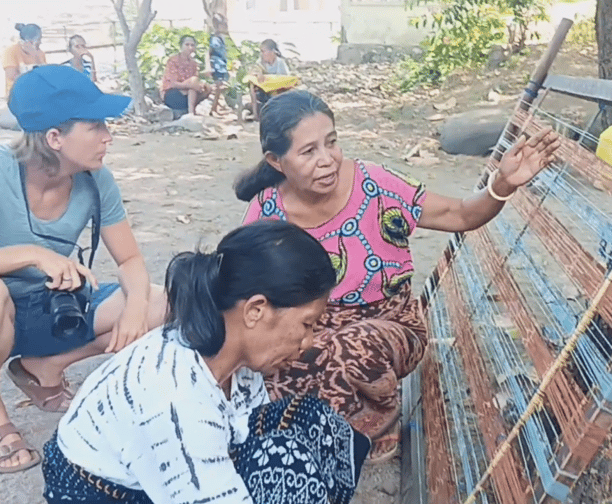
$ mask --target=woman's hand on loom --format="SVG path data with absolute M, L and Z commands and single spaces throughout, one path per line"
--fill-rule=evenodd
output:
M 561 144 L 558 134 L 549 127 L 542 130 L 527 140 L 523 134 L 510 150 L 505 153 L 499 165 L 499 172 L 496 180 L 496 184 L 505 184 L 508 190 L 502 192 L 509 194 L 518 187 L 527 183 L 555 159 L 555 152 Z

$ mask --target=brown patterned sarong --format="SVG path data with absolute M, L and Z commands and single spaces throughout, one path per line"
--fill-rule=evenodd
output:
M 400 413 L 399 380 L 414 370 L 423 356 L 427 342 L 426 331 L 417 299 L 412 298 L 410 284 L 405 284 L 396 296 L 364 306 L 348 306 L 329 305 L 315 328 L 313 347 L 304 353 L 301 358 L 266 378 L 266 383 L 271 399 L 275 400 L 289 394 L 310 393 L 328 402 L 334 409 L 348 420 L 354 428 L 373 439 L 379 436 L 395 423 Z

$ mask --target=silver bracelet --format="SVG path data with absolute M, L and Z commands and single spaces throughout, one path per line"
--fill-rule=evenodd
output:
M 517 189 L 510 194 L 506 196 L 501 196 L 495 193 L 492 187 L 492 185 L 500 169 L 495 169 L 488 177 L 487 185 L 487 189 L 490 196 L 497 201 L 504 202 L 510 199 L 515 193 Z

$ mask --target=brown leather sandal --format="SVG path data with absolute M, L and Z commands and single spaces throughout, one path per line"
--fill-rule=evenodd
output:
M 43 411 L 50 412 L 66 412 L 75 394 L 70 390 L 67 381 L 63 375 L 60 385 L 49 387 L 41 386 L 38 379 L 23 367 L 19 358 L 14 358 L 8 364 L 7 369 L 7 373 L 9 377 L 20 390 L 29 397 L 33 404 Z
M 0 474 L 16 473 L 14 472 L 24 471 L 37 465 L 41 462 L 41 458 L 37 450 L 24 441 L 23 437 L 11 422 L 0 426 L 0 442 L 7 436 L 13 434 L 20 435 L 21 439 L 6 445 L 0 445 L 0 462 L 6 461 L 21 450 L 26 450 L 29 452 L 31 459 L 30 461 L 20 465 L 7 467 L 0 467 Z

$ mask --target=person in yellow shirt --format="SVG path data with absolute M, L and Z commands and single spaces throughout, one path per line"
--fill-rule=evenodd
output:
M 5 50 L 3 62 L 3 66 L 5 73 L 5 89 L 7 98 L 9 94 L 14 82 L 19 76 L 37 66 L 46 64 L 46 58 L 44 53 L 40 48 L 42 36 L 41 28 L 35 24 L 27 24 L 17 23 L 14 28 L 20 32 L 20 40 L 15 44 L 10 46 Z

